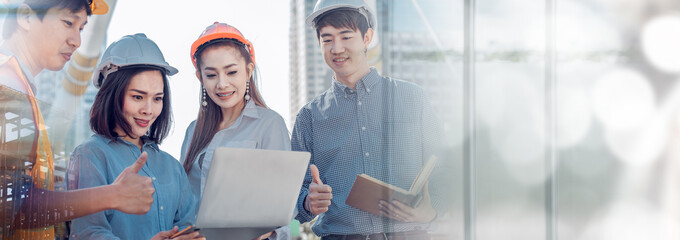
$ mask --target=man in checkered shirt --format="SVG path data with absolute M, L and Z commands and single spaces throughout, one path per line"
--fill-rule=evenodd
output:
M 430 239 L 427 230 L 430 223 L 450 205 L 450 191 L 445 185 L 452 182 L 445 177 L 451 176 L 449 160 L 442 158 L 443 142 L 443 130 L 422 88 L 412 83 L 383 77 L 379 75 L 376 69 L 369 66 L 367 59 L 367 48 L 371 42 L 376 24 L 374 11 L 362 0 L 318 0 L 313 13 L 307 19 L 307 23 L 315 28 L 324 59 L 334 72 L 331 87 L 305 105 L 298 113 L 292 136 L 292 150 L 311 152 L 310 170 L 305 177 L 298 201 L 298 214 L 296 218 L 302 223 L 318 217 L 311 230 L 324 239 Z M 380 202 L 381 215 L 372 214 L 350 206 L 345 203 L 356 176 L 363 173 L 395 186 L 408 189 L 425 162 L 433 155 L 438 155 L 440 160 L 424 192 L 422 201 L 415 208 L 397 201 Z

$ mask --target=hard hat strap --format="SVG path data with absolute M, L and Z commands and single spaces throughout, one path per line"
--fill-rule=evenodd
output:
M 365 18 L 369 28 L 373 28 L 371 21 L 371 16 L 372 18 L 370 11 L 368 10 L 364 7 L 355 8 L 351 7 L 342 7 L 334 9 L 333 9 L 326 12 L 316 17 L 313 21 L 314 25 L 317 25 L 320 20 L 325 16 L 331 13 L 344 10 L 355 11 L 362 15 Z
M 119 66 L 112 64 L 107 65 L 102 71 L 103 78 L 106 79 L 109 74 L 122 70 L 133 68 L 148 68 L 157 70 L 161 71 L 162 74 L 167 75 L 168 73 L 167 69 L 164 68 L 160 66 L 148 64 L 138 64 L 123 66 Z
M 101 70 L 101 73 L 103 77 L 103 79 L 106 79 L 110 73 L 111 73 L 115 72 L 119 70 L 119 68 L 118 66 L 113 64 L 110 64 L 106 66 Z

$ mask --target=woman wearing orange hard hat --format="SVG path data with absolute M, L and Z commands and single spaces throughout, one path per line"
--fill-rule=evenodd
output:
M 214 150 L 218 147 L 247 148 L 255 148 L 277 150 L 290 150 L 290 137 L 283 118 L 265 105 L 256 85 L 257 71 L 253 44 L 245 38 L 239 30 L 229 24 L 216 22 L 205 29 L 191 47 L 190 57 L 196 69 L 196 75 L 201 85 L 200 109 L 196 120 L 191 123 L 187 129 L 182 148 L 180 161 L 183 165 L 195 195 L 199 200 L 202 195 Z M 289 229 L 286 225 L 260 237 L 274 239 L 290 239 Z

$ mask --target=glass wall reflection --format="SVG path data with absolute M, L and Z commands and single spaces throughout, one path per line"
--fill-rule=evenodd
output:
M 514 0 L 512 1 L 476 1 L 475 50 L 475 90 L 473 94 L 476 104 L 474 111 L 476 122 L 476 186 L 476 239 L 542 239 L 545 235 L 544 185 L 547 177 L 545 166 L 546 123 L 545 60 L 545 2 Z

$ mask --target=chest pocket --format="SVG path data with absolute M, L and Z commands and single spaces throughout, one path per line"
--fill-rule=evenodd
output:
M 155 192 L 157 195 L 158 199 L 157 203 L 155 200 L 154 204 L 158 203 L 157 208 L 162 220 L 165 221 L 161 226 L 171 227 L 176 212 L 179 207 L 178 195 L 180 191 L 179 185 L 181 186 L 180 182 L 178 181 L 179 177 L 170 177 L 168 178 L 159 178 L 153 182 L 157 183 L 154 186 L 156 190 Z
M 219 144 L 215 145 L 215 147 L 210 149 L 210 151 L 214 151 L 217 147 L 240 148 L 245 148 L 254 149 L 259 148 L 257 141 L 247 140 L 243 140 L 245 141 L 228 141 L 220 142 Z M 204 152 L 199 155 L 198 163 L 200 168 L 201 168 L 202 170 L 204 161 L 206 161 L 205 157 L 206 153 Z
M 333 158 L 344 151 L 349 151 L 359 149 L 361 142 L 356 138 L 358 135 L 356 125 L 357 125 L 356 120 L 351 117 L 355 115 L 348 114 L 344 116 L 338 116 L 331 118 L 321 119 L 313 122 L 312 127 L 313 134 L 311 139 L 313 147 L 312 151 L 315 153 L 315 159 L 328 159 Z

